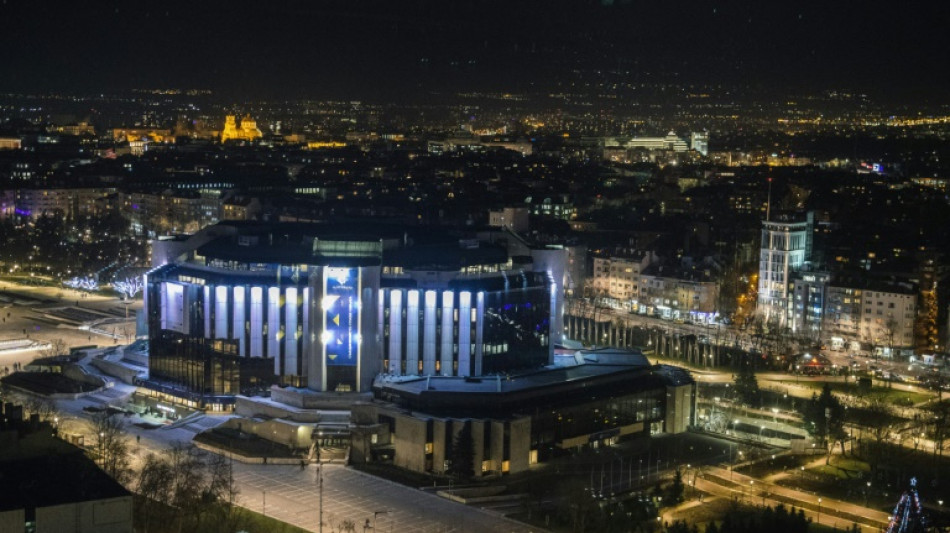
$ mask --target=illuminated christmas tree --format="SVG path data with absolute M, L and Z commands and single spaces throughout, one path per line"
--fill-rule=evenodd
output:
M 910 488 L 903 493 L 896 506 L 892 515 L 887 529 L 887 533 L 923 533 L 927 531 L 927 520 L 924 514 L 916 486 L 917 482 L 916 478 L 911 478 L 910 483 Z

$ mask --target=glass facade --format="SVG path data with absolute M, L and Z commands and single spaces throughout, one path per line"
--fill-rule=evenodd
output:
M 158 277 L 148 279 L 147 287 L 149 336 L 149 385 L 168 394 L 177 395 L 200 404 L 233 404 L 234 396 L 240 394 L 251 395 L 265 391 L 278 380 L 274 370 L 273 357 L 251 356 L 247 341 L 252 338 L 250 325 L 243 317 L 252 315 L 245 312 L 244 286 L 233 287 L 204 285 L 201 279 L 193 278 L 185 282 L 169 282 Z M 257 330 L 266 335 L 266 326 Z
M 561 445 L 566 440 L 587 435 L 594 441 L 598 435 L 608 434 L 614 430 L 618 436 L 620 428 L 643 422 L 640 432 L 646 433 L 653 422 L 662 422 L 666 411 L 666 388 L 653 388 L 636 393 L 614 397 L 608 397 L 537 411 L 532 418 L 531 429 L 531 448 L 539 451 L 539 460 L 544 460 L 563 452 Z
M 544 276 L 536 274 L 530 274 L 534 282 L 523 288 L 486 293 L 483 332 L 483 358 L 482 373 L 487 374 L 510 372 L 518 369 L 538 367 L 547 363 L 549 353 L 551 308 L 550 301 L 550 289 Z
M 380 319 L 385 372 L 402 375 L 476 376 L 542 366 L 549 360 L 552 291 L 546 275 L 539 273 L 519 273 L 509 278 L 500 276 L 477 283 L 458 282 L 451 290 L 432 290 L 383 288 L 380 299 Z

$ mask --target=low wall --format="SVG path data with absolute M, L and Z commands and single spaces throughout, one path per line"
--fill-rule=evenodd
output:
M 197 448 L 229 458 L 245 464 L 266 464 L 289 465 L 299 465 L 302 460 L 298 458 L 286 457 L 259 457 L 247 456 L 231 451 L 220 448 L 198 441 L 192 441 Z
M 145 374 L 145 371 L 135 370 L 121 364 L 98 358 L 91 359 L 91 365 L 108 375 L 115 377 L 128 384 L 134 385 L 137 378 Z

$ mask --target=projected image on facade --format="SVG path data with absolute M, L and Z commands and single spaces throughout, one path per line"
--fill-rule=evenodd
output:
M 356 386 L 356 369 L 359 358 L 359 280 L 359 268 L 326 268 L 323 305 L 324 319 L 324 330 L 322 337 L 325 348 L 325 361 L 327 368 L 327 385 L 332 391 Z

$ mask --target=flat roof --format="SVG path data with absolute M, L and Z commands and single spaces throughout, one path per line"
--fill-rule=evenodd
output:
M 649 390 L 664 389 L 668 386 L 679 386 L 695 383 L 687 370 L 667 365 L 651 365 L 635 359 L 631 364 L 609 364 L 589 363 L 559 367 L 548 367 L 535 372 L 506 376 L 459 377 L 441 376 L 416 377 L 384 376 L 377 378 L 373 385 L 374 392 L 405 407 L 435 414 L 450 412 L 454 416 L 466 413 L 476 416 L 488 414 L 510 415 L 524 410 L 580 401 L 594 397 L 628 394 Z
M 28 508 L 39 508 L 72 503 L 130 496 L 128 491 L 104 472 L 78 448 L 72 447 L 71 451 L 50 451 L 41 455 L 0 461 L 0 511 Z

